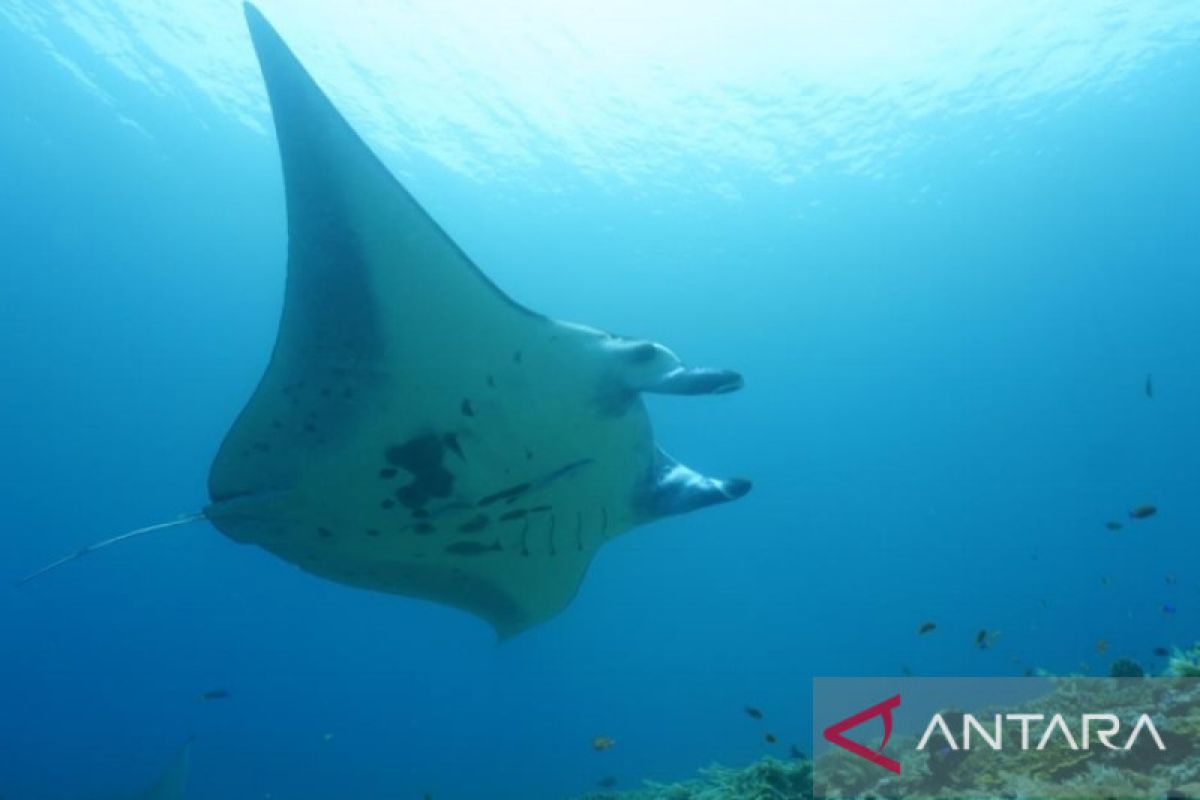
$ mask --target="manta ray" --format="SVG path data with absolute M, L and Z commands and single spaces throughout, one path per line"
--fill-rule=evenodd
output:
M 288 240 L 286 293 L 277 339 L 265 374 L 219 448 L 207 480 L 211 503 L 198 514 L 131 532 L 74 553 L 60 564 L 118 540 L 204 518 L 236 542 L 253 543 L 313 574 L 353 586 L 444 603 L 482 617 L 503 639 L 554 616 L 572 600 L 599 546 L 638 525 L 746 495 L 750 481 L 707 477 L 680 464 L 656 446 L 642 392 L 686 395 L 730 393 L 744 384 L 736 371 L 688 366 L 663 345 L 550 318 L 516 303 L 491 281 L 403 187 L 346 121 L 262 14 L 249 4 L 244 11 L 269 96 L 284 178 Z

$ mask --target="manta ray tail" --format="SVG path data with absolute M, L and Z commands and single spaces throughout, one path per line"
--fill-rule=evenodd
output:
M 277 498 L 286 497 L 287 489 L 272 489 L 268 491 L 245 494 L 205 506 L 203 511 L 198 511 L 167 521 L 133 529 L 85 547 L 81 547 L 75 552 L 61 558 L 24 577 L 17 582 L 18 588 L 57 569 L 62 565 L 77 561 L 87 555 L 147 534 L 155 534 L 162 530 L 168 530 L 219 517 L 245 516 L 249 512 Z
M 66 556 L 57 560 L 22 578 L 17 582 L 18 586 L 26 584 L 64 565 L 72 562 L 92 553 L 110 546 L 139 537 L 146 534 L 179 527 L 206 519 L 206 515 L 203 511 L 182 516 L 174 520 L 155 524 L 128 531 L 81 548 Z
M 72 562 L 99 550 L 149 534 L 177 528 L 216 517 L 242 515 L 276 498 L 286 495 L 287 491 L 271 490 L 229 498 L 226 500 L 212 503 L 200 511 L 183 515 L 173 520 L 162 522 L 139 528 L 119 534 L 81 548 L 16 581 L 18 586 L 24 585 L 64 565 Z

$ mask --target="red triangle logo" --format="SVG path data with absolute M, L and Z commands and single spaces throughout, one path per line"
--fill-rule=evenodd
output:
M 863 710 L 828 727 L 823 732 L 823 737 L 829 742 L 896 774 L 901 773 L 901 763 L 886 757 L 881 753 L 890 738 L 893 726 L 892 711 L 900 705 L 902 697 L 898 694 L 893 697 Z M 878 751 L 872 750 L 861 744 L 846 738 L 843 734 L 850 729 L 858 726 L 876 717 L 882 717 L 884 732 L 883 740 Z

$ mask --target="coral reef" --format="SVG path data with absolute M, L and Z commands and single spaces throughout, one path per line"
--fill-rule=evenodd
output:
M 821 755 L 817 761 L 818 795 L 842 797 L 987 797 L 991 791 L 997 796 L 1036 797 L 1166 797 L 1180 796 L 1180 788 L 1200 781 L 1200 681 L 1107 680 L 1060 678 L 1051 680 L 1053 692 L 1032 702 L 1003 710 L 1010 712 L 1042 713 L 1052 708 L 1077 729 L 1083 714 L 1101 712 L 1114 714 L 1127 723 L 1149 712 L 1170 754 L 1147 746 L 1126 750 L 1097 747 L 1087 750 L 1053 744 L 1045 749 L 1010 747 L 997 751 L 985 746 L 966 751 L 939 747 L 915 748 L 916 736 L 895 736 L 888 752 L 903 763 L 900 775 L 882 774 L 877 770 L 864 769 L 865 762 L 839 750 Z M 989 718 L 988 709 L 972 711 L 980 720 Z
M 620 792 L 592 793 L 578 800 L 812 800 L 812 763 L 805 759 L 783 761 L 768 757 L 743 768 L 733 768 L 717 765 L 700 770 L 699 777 L 688 781 L 672 784 L 646 783 L 643 788 Z
M 1200 678 L 1200 642 L 1187 649 L 1181 650 L 1177 648 L 1173 651 L 1164 674 L 1173 677 Z
M 1110 668 L 1109 673 L 1110 677 L 1117 678 L 1137 678 L 1144 677 L 1145 673 L 1144 669 L 1140 664 L 1133 660 L 1128 658 L 1120 658 L 1113 662 Z
M 1113 670 L 1132 677 L 1116 681 L 1068 677 L 1048 679 L 1053 692 L 1033 703 L 1004 710 L 1037 712 L 1050 708 L 1072 720 L 1101 709 L 1126 721 L 1149 712 L 1171 755 L 1165 759 L 1154 748 L 1074 750 L 1066 747 L 951 750 L 945 747 L 916 750 L 914 735 L 896 735 L 887 750 L 902 761 L 901 774 L 890 774 L 843 750 L 830 750 L 817 757 L 818 796 L 850 798 L 873 797 L 988 797 L 1029 798 L 1148 797 L 1200 800 L 1200 681 L 1163 681 L 1139 679 L 1132 663 Z M 804 758 L 784 761 L 768 757 L 742 768 L 714 766 L 701 770 L 697 778 L 673 784 L 645 783 L 642 788 L 589 794 L 577 800 L 813 800 L 813 762 Z M 1200 644 L 1185 650 L 1176 649 L 1163 677 L 1200 678 Z

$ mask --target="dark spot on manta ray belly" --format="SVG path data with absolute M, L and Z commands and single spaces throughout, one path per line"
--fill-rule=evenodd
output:
M 443 548 L 445 552 L 453 555 L 464 556 L 476 556 L 491 552 L 498 552 L 503 550 L 498 541 L 494 541 L 491 545 L 487 545 L 474 541 L 460 541 L 449 544 Z
M 479 506 L 486 506 L 502 500 L 510 502 L 514 500 L 522 494 L 529 490 L 530 484 L 526 482 L 505 489 L 486 496 L 480 499 L 477 504 Z
M 460 408 L 462 415 L 469 417 L 474 417 L 474 409 L 470 399 L 463 399 Z
M 390 446 L 384 455 L 391 466 L 403 468 L 413 476 L 410 483 L 396 491 L 396 498 L 411 510 L 425 506 L 431 498 L 443 498 L 451 495 L 455 476 L 442 465 L 446 449 L 445 439 L 433 433 L 425 433 L 415 436 L 402 444 Z
M 486 528 L 489 522 L 489 517 L 484 514 L 478 514 L 467 522 L 459 526 L 458 530 L 463 533 L 473 533 L 478 532 Z

